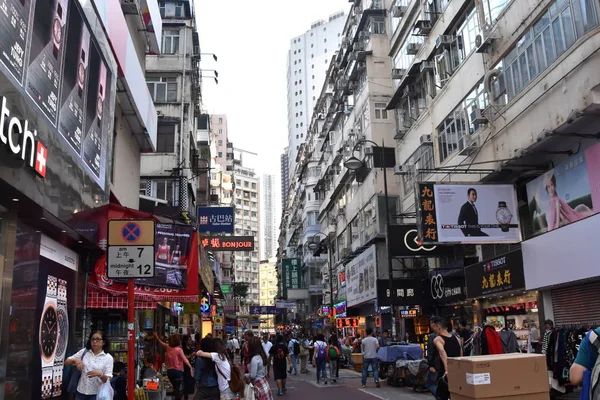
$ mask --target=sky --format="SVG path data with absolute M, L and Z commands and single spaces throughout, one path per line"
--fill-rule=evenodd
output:
M 280 172 L 280 157 L 287 142 L 287 54 L 291 39 L 306 32 L 313 22 L 324 19 L 341 10 L 348 11 L 350 4 L 348 0 L 256 0 L 251 2 L 239 0 L 195 0 L 196 17 L 202 53 L 215 53 L 219 59 L 216 63 L 210 55 L 202 55 L 201 67 L 203 71 L 203 107 L 210 114 L 227 114 L 229 139 L 235 147 L 257 153 L 258 157 L 243 158 L 261 175 L 265 173 L 274 174 L 279 180 Z M 217 70 L 219 75 L 219 85 L 212 80 L 213 72 L 207 70 Z

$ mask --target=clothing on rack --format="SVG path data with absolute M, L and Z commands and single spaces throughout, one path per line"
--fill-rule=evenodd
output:
M 483 329 L 482 338 L 482 355 L 504 354 L 502 342 L 498 333 L 494 327 L 490 325 L 486 325 Z
M 520 351 L 517 338 L 515 333 L 507 328 L 504 328 L 498 333 L 502 343 L 503 353 L 519 353 Z
M 580 344 L 589 328 L 581 326 L 568 326 L 566 327 L 558 327 L 552 330 L 548 330 L 545 332 L 542 344 L 542 351 L 546 356 L 547 368 L 549 372 L 550 381 L 553 385 L 566 386 L 569 382 L 569 372 L 576 356 Z

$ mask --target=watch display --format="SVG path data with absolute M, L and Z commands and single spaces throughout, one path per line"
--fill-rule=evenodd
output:
M 498 205 L 498 209 L 496 211 L 496 218 L 500 225 L 502 232 L 509 232 L 509 225 L 512 219 L 513 215 L 510 210 L 509 210 L 505 201 L 499 201 Z
M 57 3 L 56 11 L 56 15 L 53 22 L 52 27 L 53 52 L 54 58 L 58 59 L 61 44 L 62 40 L 62 33 L 63 35 L 62 29 L 63 9 L 61 4 Z

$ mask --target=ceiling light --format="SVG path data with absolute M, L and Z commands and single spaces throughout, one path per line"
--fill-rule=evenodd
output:
M 13 202 L 17 202 L 20 200 L 17 198 L 13 198 L 12 200 Z
M 64 230 L 61 230 L 62 233 L 66 233 L 68 231 Z
M 41 220 L 45 220 L 48 218 L 44 217 L 40 217 Z
M 78 243 L 82 244 L 84 242 L 82 240 L 78 240 Z

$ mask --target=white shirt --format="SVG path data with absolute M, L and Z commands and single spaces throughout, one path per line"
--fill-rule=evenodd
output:
M 240 346 L 239 342 L 237 338 L 234 338 L 233 341 L 234 349 L 236 349 L 236 350 L 240 348 Z
M 88 378 L 87 373 L 93 370 L 97 370 L 110 379 L 113 375 L 113 357 L 109 354 L 102 352 L 96 355 L 90 350 L 88 350 L 83 358 L 83 362 L 84 366 L 81 375 L 77 388 L 77 391 L 82 394 L 89 395 L 96 395 L 102 383 L 101 379 L 97 377 Z M 81 349 L 74 355 L 68 358 L 72 360 L 81 359 L 85 349 Z
M 227 359 L 223 360 L 219 357 L 221 356 L 217 353 L 210 353 L 212 358 L 216 365 L 219 388 L 222 393 L 230 388 L 228 383 L 231 378 L 231 371 L 229 362 Z
M 266 355 L 268 356 L 273 345 L 272 344 L 270 341 L 264 342 L 263 340 L 262 345 Z

